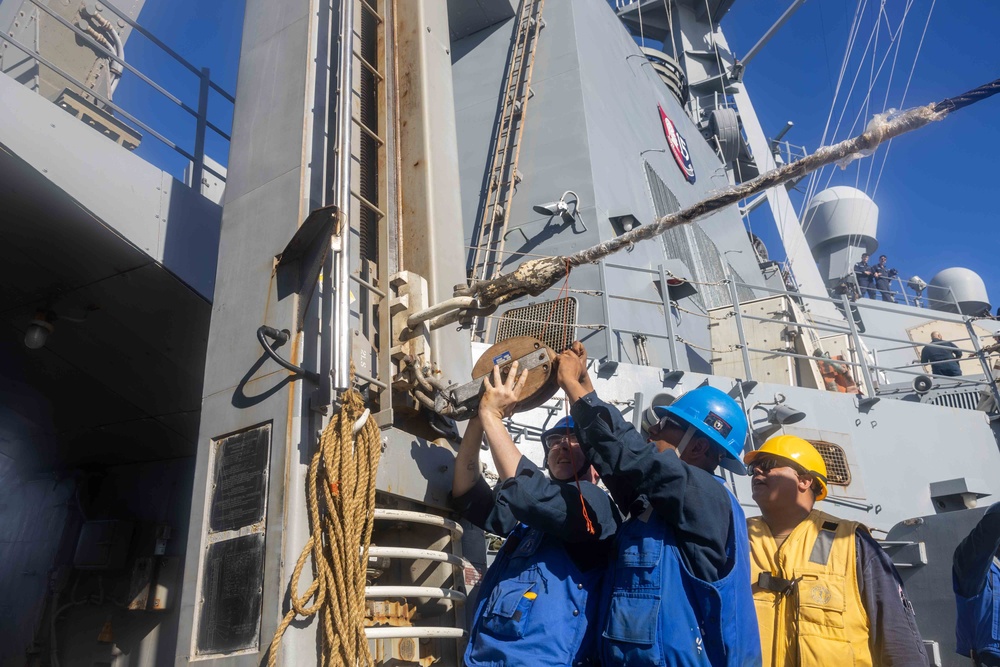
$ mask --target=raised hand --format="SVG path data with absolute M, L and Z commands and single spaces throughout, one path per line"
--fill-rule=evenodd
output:
M 570 347 L 557 356 L 557 381 L 559 385 L 566 393 L 570 400 L 574 401 L 593 390 L 593 386 L 587 371 L 587 354 L 583 344 L 576 340 Z
M 488 376 L 484 378 L 483 382 L 485 390 L 479 404 L 479 414 L 485 419 L 495 418 L 500 419 L 512 416 L 520 399 L 520 395 L 527 378 L 527 369 L 518 374 L 518 362 L 514 361 L 511 365 L 506 381 L 502 380 L 499 366 L 494 365 L 492 384 Z

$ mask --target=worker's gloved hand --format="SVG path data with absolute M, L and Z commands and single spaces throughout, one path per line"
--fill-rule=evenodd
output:
M 499 366 L 494 365 L 492 383 L 489 376 L 483 378 L 484 392 L 479 404 L 479 414 L 485 419 L 493 418 L 498 419 L 511 417 L 514 413 L 527 377 L 527 370 L 518 374 L 518 362 L 514 361 L 511 365 L 506 381 L 502 380 Z

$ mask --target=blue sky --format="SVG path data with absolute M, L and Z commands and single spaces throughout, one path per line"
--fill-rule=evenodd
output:
M 209 67 L 211 79 L 231 94 L 235 93 L 244 8 L 244 0 L 146 0 L 138 22 L 160 40 L 197 68 Z M 193 154 L 195 131 L 195 118 L 127 71 L 116 92 L 114 101 L 162 135 Z M 143 36 L 133 32 L 126 44 L 126 60 L 193 109 L 198 109 L 199 79 Z M 145 136 L 136 153 L 180 179 L 188 160 L 151 136 Z M 228 134 L 231 130 L 232 104 L 213 91 L 209 96 L 208 119 Z M 206 134 L 206 154 L 225 165 L 228 157 L 228 143 L 210 130 Z
M 876 69 L 889 45 L 889 30 L 896 30 L 908 1 L 912 3 L 901 36 L 887 105 L 898 107 L 924 27 L 928 28 L 907 94 L 906 107 L 939 100 L 1000 77 L 1000 56 L 995 29 L 1000 23 L 1000 1 L 968 0 L 957 4 L 937 0 L 929 24 L 926 18 L 934 0 L 885 0 L 880 32 L 867 57 L 861 58 L 878 12 L 879 0 L 808 0 L 749 66 L 744 78 L 765 131 L 773 135 L 790 119 L 796 125 L 785 139 L 814 151 L 822 137 L 851 24 L 858 7 L 864 4 L 856 45 L 847 70 L 847 86 L 860 67 L 857 89 L 847 102 L 846 125 L 835 138 L 843 139 L 867 92 L 874 50 Z M 1000 153 L 1000 99 L 999 95 L 894 142 L 877 188 L 874 192 L 885 149 L 879 148 L 870 182 L 868 176 L 871 157 L 833 175 L 829 185 L 852 185 L 869 181 L 867 191 L 880 207 L 879 230 L 880 252 L 887 253 L 903 277 L 918 274 L 928 281 L 937 271 L 952 266 L 967 266 L 982 275 L 996 307 L 1000 302 L 1000 262 L 996 261 L 999 216 L 994 203 L 994 156 Z M 147 0 L 139 21 L 194 65 L 211 69 L 213 79 L 230 92 L 235 91 L 244 0 Z M 194 119 L 126 73 L 115 100 L 190 151 L 194 140 Z M 150 75 L 193 108 L 197 106 L 198 80 L 138 34 L 126 46 L 128 61 Z M 738 0 L 721 24 L 736 55 L 745 54 L 788 5 L 791 0 Z M 137 152 L 179 177 L 187 161 L 149 136 Z M 783 258 L 769 215 L 762 207 L 750 217 L 754 231 L 766 241 L 773 257 Z M 228 132 L 233 107 L 214 92 L 210 100 L 210 119 Z M 882 109 L 892 55 L 872 87 L 871 114 Z M 207 153 L 224 164 L 228 145 L 210 132 Z M 834 122 L 844 105 L 843 93 L 838 101 Z M 792 194 L 797 206 L 802 195 Z
M 1000 303 L 1000 262 L 997 261 L 999 215 L 995 204 L 996 155 L 1000 154 L 1000 95 L 958 112 L 940 122 L 894 140 L 874 199 L 879 208 L 879 252 L 888 255 L 903 277 L 918 274 L 928 281 L 938 271 L 951 266 L 965 266 L 982 275 L 995 307 Z M 785 138 L 813 151 L 820 143 L 858 0 L 808 0 L 748 67 L 744 80 L 766 133 L 774 134 L 790 119 L 796 126 Z M 987 0 L 937 1 L 929 23 L 926 21 L 933 0 L 914 0 L 899 40 L 899 52 L 891 88 L 889 88 L 889 107 L 898 106 L 925 25 L 928 27 L 906 99 L 906 108 L 949 97 L 1000 77 L 1000 52 L 997 47 L 996 26 L 1000 25 L 1000 3 Z M 721 23 L 730 45 L 738 56 L 747 52 L 791 2 L 785 0 L 739 0 Z M 876 72 L 889 43 L 883 16 L 877 49 L 871 49 L 846 112 L 847 123 L 853 122 L 868 89 L 872 50 L 876 50 Z M 877 12 L 878 0 L 868 0 L 852 59 L 847 70 L 850 77 L 857 71 Z M 859 167 L 863 188 L 872 158 L 857 162 L 842 173 L 838 168 L 829 185 L 856 185 Z M 766 239 L 773 255 L 778 247 L 769 214 L 762 209 L 750 218 L 754 231 Z M 891 55 L 873 89 L 873 111 L 881 111 L 892 59 Z M 888 24 L 895 31 L 905 8 L 906 0 L 884 0 Z M 871 196 L 886 148 L 883 147 L 875 154 L 875 173 L 866 192 Z M 792 193 L 797 205 L 802 196 Z M 836 138 L 846 138 L 845 129 Z

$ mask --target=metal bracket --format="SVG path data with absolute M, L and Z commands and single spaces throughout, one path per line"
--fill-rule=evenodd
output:
M 904 568 L 919 567 L 928 564 L 926 547 L 924 542 L 895 541 L 884 541 L 879 544 L 890 557 L 896 568 Z
M 482 392 L 485 375 L 467 383 L 437 391 L 434 400 L 434 412 L 457 419 L 464 419 L 471 418 L 477 411 L 479 398 Z M 516 359 L 520 371 L 526 371 L 550 363 L 550 358 L 547 351 L 543 348 Z

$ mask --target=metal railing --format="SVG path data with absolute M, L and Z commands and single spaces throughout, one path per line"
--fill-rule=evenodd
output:
M 193 163 L 191 186 L 199 192 L 204 171 L 210 173 L 225 183 L 226 177 L 205 164 L 205 138 L 207 130 L 211 130 L 227 142 L 231 141 L 231 136 L 208 119 L 209 92 L 214 90 L 231 104 L 235 102 L 234 96 L 211 80 L 208 68 L 197 68 L 122 11 L 106 1 L 102 3 L 104 7 L 197 77 L 199 81 L 199 97 L 197 109 L 193 108 L 132 65 L 108 50 L 86 32 L 73 24 L 47 6 L 40 0 L 28 0 L 36 7 L 107 58 L 132 73 L 158 93 L 193 117 L 196 122 L 193 150 L 188 151 L 127 111 L 107 97 L 90 88 L 41 53 L 20 42 L 11 35 L 0 32 L 0 38 L 81 90 L 84 94 L 92 97 Z
M 940 388 L 954 388 L 972 386 L 989 389 L 1000 406 L 1000 393 L 979 341 L 980 336 L 973 327 L 974 318 L 937 311 L 927 320 L 959 324 L 966 328 L 967 336 L 950 342 L 957 343 L 956 347 L 933 342 L 921 342 L 859 331 L 854 314 L 866 310 L 900 314 L 899 310 L 879 305 L 871 300 L 851 301 L 846 294 L 836 298 L 805 294 L 725 279 L 732 302 L 725 316 L 733 318 L 739 340 L 731 351 L 740 351 L 744 380 L 755 380 L 755 365 L 750 353 L 782 357 L 813 362 L 833 363 L 853 368 L 860 377 L 854 377 L 872 398 L 879 394 L 879 374 L 894 373 L 913 377 L 924 376 L 938 383 Z M 665 270 L 662 264 L 655 270 L 604 262 L 605 269 L 623 270 L 657 277 L 662 282 L 661 300 L 653 300 L 604 292 L 605 309 L 612 298 L 663 308 L 666 332 L 636 330 L 608 325 L 608 360 L 618 363 L 619 359 L 616 337 L 622 334 L 638 337 L 666 340 L 671 370 L 678 370 L 678 343 L 691 344 L 676 334 L 672 311 L 680 305 L 669 298 Z M 797 352 L 790 348 L 762 349 L 751 346 L 747 339 L 745 326 L 749 323 L 782 325 L 785 329 L 804 330 L 847 336 L 850 358 L 843 360 Z M 786 317 L 762 317 L 744 312 L 738 292 L 740 287 L 753 291 L 804 301 L 825 301 L 835 304 L 845 315 L 845 325 L 828 324 L 793 320 L 790 312 L 781 313 Z M 910 349 L 916 350 L 925 348 L 941 349 L 979 358 L 984 378 L 941 375 L 924 371 L 919 362 L 898 366 L 883 365 L 878 362 L 877 353 Z M 895 347 L 873 349 L 871 360 L 864 339 L 900 344 Z M 686 311 L 693 315 L 713 319 L 711 314 Z
M 864 298 L 875 299 L 880 296 L 883 302 L 899 303 L 920 308 L 932 308 L 936 305 L 943 305 L 955 309 L 955 312 L 960 312 L 960 307 L 954 294 L 950 288 L 933 285 L 927 285 L 918 292 L 911 287 L 914 294 L 908 294 L 906 288 L 910 286 L 898 275 L 886 278 L 890 288 L 886 290 L 882 290 L 873 285 L 862 288 L 856 274 L 852 272 L 845 277 L 844 281 L 850 285 L 856 292 L 858 298 Z M 935 298 L 930 295 L 929 290 L 933 290 L 944 298 Z

